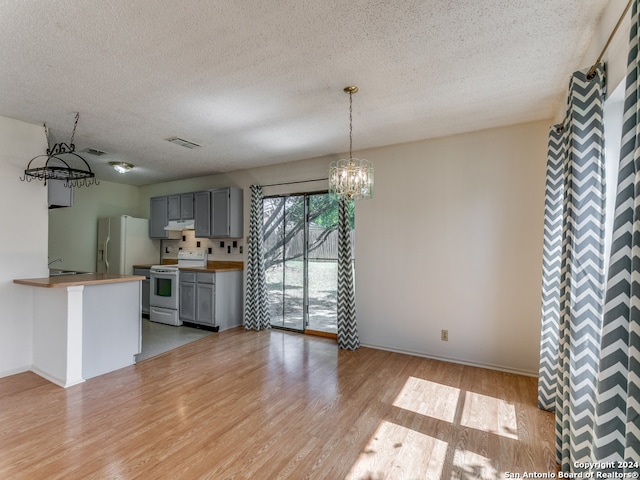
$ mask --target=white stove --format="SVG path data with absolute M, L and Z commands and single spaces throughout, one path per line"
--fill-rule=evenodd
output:
M 178 267 L 182 267 L 203 268 L 207 266 L 207 250 L 193 250 L 191 251 L 180 251 L 178 254 Z
M 207 250 L 194 250 L 192 251 L 180 251 L 178 255 L 178 263 L 170 265 L 155 265 L 150 268 L 150 320 L 156 322 L 177 326 L 183 325 L 179 318 L 179 295 L 178 288 L 180 267 L 205 268 L 207 264 Z

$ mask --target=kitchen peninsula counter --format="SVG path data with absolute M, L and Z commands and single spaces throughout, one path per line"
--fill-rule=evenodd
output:
M 23 285 L 47 288 L 58 288 L 83 285 L 92 285 L 138 281 L 144 280 L 145 276 L 129 276 L 101 273 L 88 273 L 82 274 L 61 275 L 49 277 L 26 279 L 14 279 L 14 283 Z
M 49 381 L 66 388 L 102 374 L 134 364 L 136 354 L 141 352 L 141 301 L 143 276 L 133 275 L 128 276 L 96 273 L 68 275 L 27 279 L 15 279 L 14 283 L 33 288 L 33 362 L 31 370 Z

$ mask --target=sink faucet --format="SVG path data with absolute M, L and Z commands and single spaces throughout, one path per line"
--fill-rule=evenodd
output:
M 62 264 L 63 260 L 62 258 L 57 258 L 52 261 L 48 263 L 49 268 L 53 263 L 57 262 L 61 262 Z

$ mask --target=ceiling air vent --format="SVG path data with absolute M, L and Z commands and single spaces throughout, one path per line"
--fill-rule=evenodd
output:
M 95 156 L 101 156 L 106 154 L 106 152 L 93 148 L 89 147 L 81 151 L 84 153 L 88 153 Z
M 202 146 L 196 143 L 176 136 L 173 137 L 167 138 L 166 140 L 170 142 L 190 149 L 194 149 Z

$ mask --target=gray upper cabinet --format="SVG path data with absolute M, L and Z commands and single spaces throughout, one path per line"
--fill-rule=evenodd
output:
M 243 190 L 236 187 L 225 187 L 227 188 L 216 189 L 195 193 L 195 237 L 200 238 L 241 238 L 243 234 Z
M 74 198 L 74 188 L 71 186 L 65 186 L 67 182 L 63 180 L 50 180 L 47 182 L 48 194 L 48 204 L 49 208 L 69 207 L 73 206 Z
M 210 237 L 211 231 L 211 193 L 208 191 L 203 191 L 194 193 L 194 202 L 195 210 L 194 214 L 195 232 L 195 237 L 200 238 L 206 238 Z
M 168 233 L 164 228 L 168 222 L 168 197 L 164 196 L 162 197 L 152 197 L 150 200 L 150 210 L 149 233 L 150 238 L 159 239 L 164 239 L 168 238 Z
M 223 238 L 227 237 L 234 238 L 239 238 L 243 236 L 243 190 L 235 187 L 228 187 L 226 188 L 211 190 L 212 227 L 211 238 Z
M 163 228 L 171 221 L 177 221 L 194 220 L 196 238 L 243 238 L 243 190 L 236 187 L 225 187 L 227 188 L 214 189 L 205 191 L 171 195 L 151 198 L 150 215 L 150 234 L 151 238 L 165 239 L 174 237 Z
M 194 219 L 194 193 L 180 194 L 180 220 L 190 220 Z
M 167 197 L 168 205 L 168 220 L 173 221 L 180 220 L 180 212 L 181 208 L 180 201 L 180 195 L 171 195 Z
M 168 195 L 168 220 L 175 221 L 186 220 L 190 220 L 194 219 L 194 193 L 188 193 L 184 194 Z

